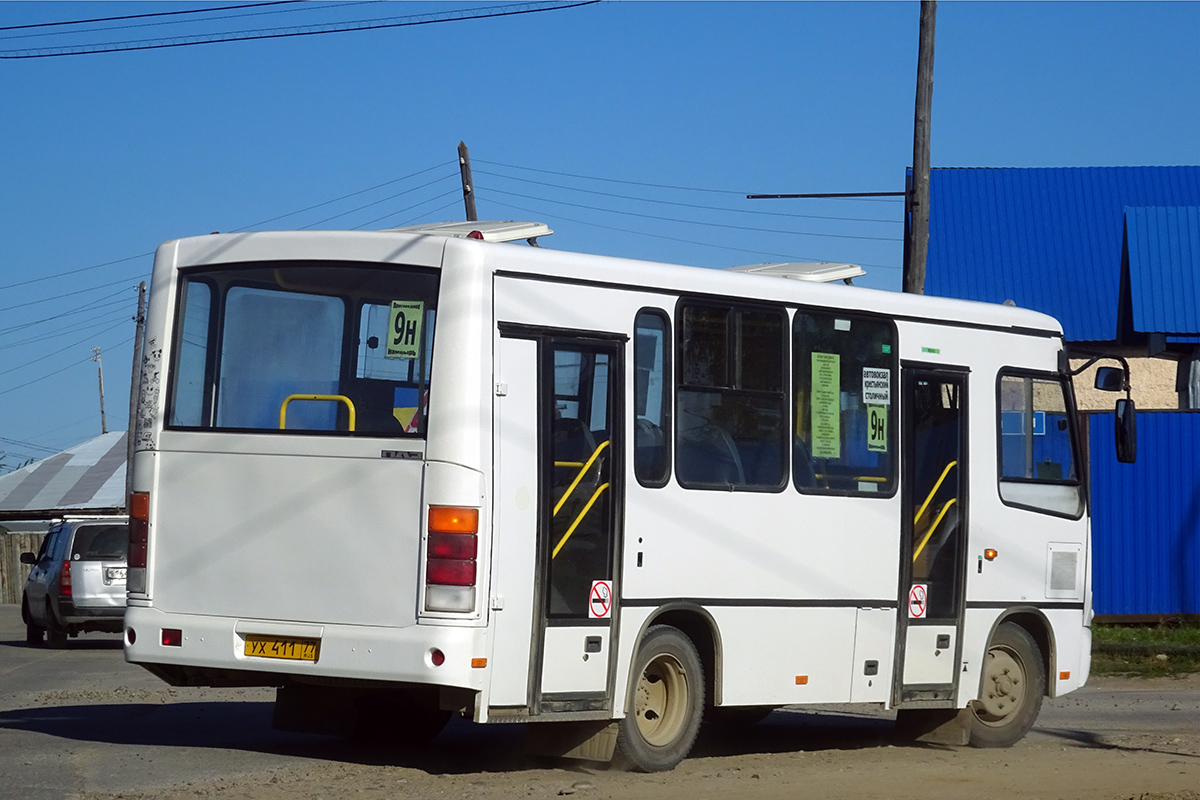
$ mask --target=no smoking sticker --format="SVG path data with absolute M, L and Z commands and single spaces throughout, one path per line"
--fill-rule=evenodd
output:
M 910 619 L 922 619 L 926 617 L 927 607 L 927 584 L 913 584 L 910 590 L 908 601 L 908 615 Z
M 612 607 L 612 589 L 611 580 L 593 581 L 591 588 L 589 600 L 589 618 L 598 619 L 610 619 Z

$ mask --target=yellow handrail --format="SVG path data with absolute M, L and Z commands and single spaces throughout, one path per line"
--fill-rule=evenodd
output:
M 608 482 L 598 487 L 584 507 L 560 540 L 552 552 L 552 560 L 555 558 L 561 549 L 569 539 L 590 509 L 599 497 L 610 485 Z
M 915 563 L 917 559 L 930 539 L 950 507 L 956 503 L 957 499 L 953 498 L 944 505 L 929 530 L 924 537 L 914 553 L 913 562 Z
M 356 424 L 356 411 L 353 403 L 348 397 L 341 395 L 311 394 L 291 394 L 281 404 L 279 415 L 279 429 L 284 430 L 286 426 L 286 413 L 288 405 L 293 401 L 325 401 L 342 402 L 347 406 L 349 415 L 348 420 L 348 431 L 354 432 Z
M 582 467 L 573 481 L 555 506 L 552 516 L 556 516 L 592 465 L 596 460 L 603 449 L 609 445 L 611 440 L 606 440 L 598 445 L 592 455 Z
M 957 465 L 957 461 L 951 461 L 946 466 L 922 505 L 914 517 L 914 524 L 919 520 L 937 492 L 950 470 Z

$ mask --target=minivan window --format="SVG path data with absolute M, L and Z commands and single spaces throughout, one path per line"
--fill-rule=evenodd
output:
M 85 525 L 76 529 L 72 551 L 72 560 L 97 561 L 126 560 L 129 534 L 127 526 L 118 524 L 108 525 Z

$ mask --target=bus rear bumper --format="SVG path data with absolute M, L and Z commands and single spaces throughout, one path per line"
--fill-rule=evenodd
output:
M 125 614 L 124 647 L 126 662 L 141 665 L 173 685 L 214 686 L 279 686 L 296 680 L 323 683 L 344 680 L 427 685 L 481 691 L 486 671 L 471 665 L 486 664 L 486 628 L 421 625 L 394 628 L 329 624 L 308 624 L 167 613 L 154 608 L 130 605 Z M 248 655 L 247 636 L 285 643 L 278 652 L 295 655 L 297 650 L 285 644 L 317 642 L 315 660 Z M 435 650 L 444 655 L 438 665 Z

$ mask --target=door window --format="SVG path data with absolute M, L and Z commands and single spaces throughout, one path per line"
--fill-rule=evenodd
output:
M 1001 498 L 1005 504 L 1076 518 L 1082 514 L 1084 502 L 1082 485 L 1076 467 L 1073 417 L 1065 383 L 1061 379 L 1028 375 L 1001 374 L 998 387 L 1000 472 L 999 489 Z
M 917 377 L 914 381 L 911 412 L 913 421 L 912 497 L 912 584 L 923 586 L 928 605 L 923 617 L 930 619 L 957 619 L 960 584 L 959 552 L 962 545 L 965 512 L 962 503 L 961 488 L 965 470 L 962 447 L 963 383 L 961 379 Z
M 589 618 L 590 595 L 595 582 L 611 580 L 612 571 L 613 462 L 614 401 L 616 377 L 611 348 L 551 342 L 549 364 L 553 379 L 548 383 L 548 406 L 552 416 L 549 434 L 551 477 L 548 548 L 547 617 L 552 618 Z

